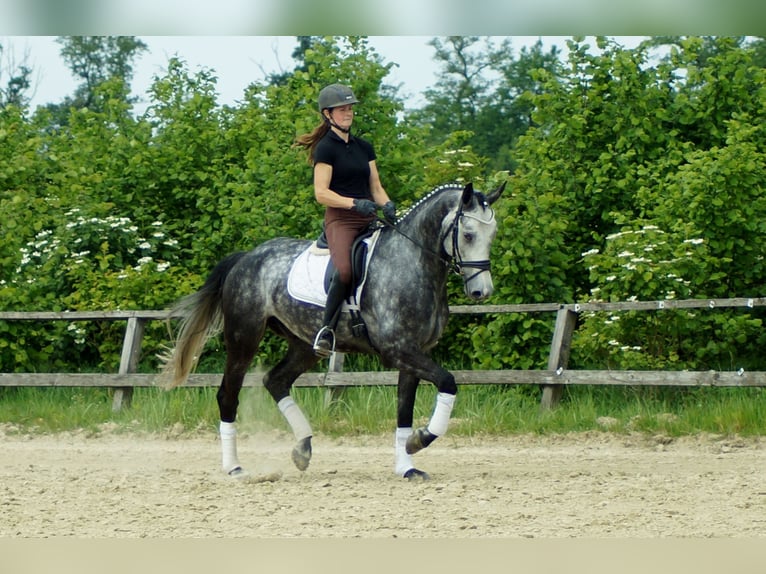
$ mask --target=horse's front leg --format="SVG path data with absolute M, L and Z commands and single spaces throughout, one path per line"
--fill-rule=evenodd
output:
M 445 434 L 446 432 L 458 389 L 453 375 L 424 354 L 410 353 L 398 359 L 406 365 L 407 372 L 420 379 L 432 381 L 437 388 L 437 395 L 434 410 L 427 426 L 414 430 L 409 436 L 405 444 L 406 453 L 410 455 L 414 454 L 430 445 L 437 438 Z
M 397 424 L 395 435 L 395 466 L 394 470 L 397 475 L 410 480 L 420 479 L 429 480 L 429 475 L 425 472 L 415 468 L 411 456 L 406 449 L 406 443 L 412 432 L 414 406 L 419 379 L 415 376 L 400 370 L 398 381 Z

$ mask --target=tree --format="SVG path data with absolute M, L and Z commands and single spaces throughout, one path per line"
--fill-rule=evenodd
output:
M 61 55 L 73 74 L 80 82 L 72 96 L 67 96 L 62 103 L 50 103 L 43 107 L 51 117 L 52 126 L 66 126 L 70 109 L 92 108 L 98 105 L 97 88 L 106 81 L 118 80 L 122 92 L 120 99 L 131 104 L 135 100 L 130 98 L 130 85 L 133 75 L 133 61 L 148 48 L 145 43 L 133 36 L 63 36 L 56 39 L 57 43 L 61 45 Z
M 0 79 L 5 83 L 4 87 L 0 84 L 0 108 L 11 105 L 25 108 L 29 101 L 29 97 L 27 93 L 31 87 L 31 82 L 32 70 L 26 63 L 26 56 L 21 63 L 17 65 L 12 55 L 8 55 L 7 60 L 4 47 L 0 43 L 0 61 L 6 60 L 5 64 L 0 64 Z M 7 79 L 3 79 L 3 75 L 7 75 Z M 4 72 L 3 66 L 6 68 Z
M 283 71 L 279 73 L 270 73 L 267 77 L 267 83 L 271 85 L 285 85 L 289 80 L 290 76 L 296 72 L 308 72 L 308 67 L 305 60 L 306 51 L 310 49 L 314 43 L 323 41 L 321 37 L 313 36 L 297 36 L 296 38 L 298 43 L 292 52 L 291 56 L 297 63 L 293 70 L 289 71 Z
M 542 77 L 558 77 L 562 74 L 559 49 L 554 45 L 545 53 L 542 42 L 538 40 L 532 47 L 523 47 L 515 59 L 509 48 L 506 58 L 499 58 L 493 67 L 500 75 L 496 88 L 490 93 L 477 118 L 475 131 L 474 146 L 477 151 L 490 159 L 490 167 L 498 170 L 503 169 L 513 172 L 515 168 L 514 150 L 517 140 L 533 125 L 534 97 L 542 94 L 544 89 Z
M 753 64 L 762 68 L 766 68 L 766 38 L 760 37 L 752 40 L 748 45 L 753 51 Z
M 540 40 L 532 48 L 522 47 L 518 57 L 514 57 L 511 38 L 504 38 L 497 47 L 489 37 L 482 40 L 477 37 L 449 37 L 445 42 L 436 37 L 430 42 L 436 49 L 435 59 L 443 63 L 443 73 L 436 86 L 426 92 L 427 105 L 411 113 L 411 119 L 420 124 L 429 127 L 429 143 L 436 145 L 445 140 L 452 131 L 468 131 L 473 133 L 468 142 L 477 153 L 488 158 L 489 169 L 513 171 L 515 167 L 512 151 L 518 138 L 532 125 L 533 106 L 531 96 L 542 92 L 541 71 L 554 76 L 559 76 L 560 60 L 559 49 L 554 46 L 546 53 Z
M 476 118 L 490 87 L 490 81 L 485 74 L 492 69 L 492 65 L 502 58 L 507 48 L 507 40 L 498 50 L 487 37 L 483 41 L 477 36 L 450 36 L 445 39 L 434 38 L 428 43 L 435 48 L 435 59 L 442 64 L 442 72 L 434 88 L 426 90 L 425 96 L 428 103 L 420 110 L 412 112 L 411 119 L 415 122 L 429 127 L 429 143 L 438 144 L 454 131 L 475 131 Z

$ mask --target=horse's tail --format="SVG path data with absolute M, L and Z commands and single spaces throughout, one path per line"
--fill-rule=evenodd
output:
M 179 300 L 169 313 L 168 320 L 181 318 L 174 347 L 166 354 L 160 357 L 164 365 L 157 382 L 168 390 L 183 384 L 196 365 L 203 348 L 208 339 L 220 331 L 223 322 L 222 303 L 222 291 L 225 280 L 232 269 L 245 253 L 237 252 L 222 260 L 212 271 L 202 287 L 198 291 Z

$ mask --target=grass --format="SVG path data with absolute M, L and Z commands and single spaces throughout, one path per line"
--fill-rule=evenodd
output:
M 539 409 L 539 390 L 528 386 L 462 386 L 458 396 L 449 433 L 460 436 L 605 431 L 616 433 L 637 432 L 678 436 L 702 433 L 749 436 L 766 435 L 766 389 L 574 387 L 566 388 L 561 404 L 551 412 Z M 176 432 L 215 431 L 219 420 L 214 388 L 181 388 L 169 392 L 150 388 L 135 388 L 131 407 L 114 414 L 111 409 L 112 391 L 105 389 L 77 388 L 0 388 L 0 422 L 7 432 L 58 432 L 80 430 L 96 434 L 107 425 L 114 432 L 164 432 L 174 428 Z M 310 420 L 315 432 L 335 437 L 392 432 L 395 426 L 396 390 L 392 387 L 346 388 L 332 405 L 326 403 L 326 389 L 297 387 L 292 394 Z M 239 422 L 242 430 L 287 429 L 286 423 L 264 388 L 245 388 L 240 395 Z M 426 424 L 433 406 L 435 391 L 432 385 L 425 384 L 420 387 L 415 408 L 415 425 Z

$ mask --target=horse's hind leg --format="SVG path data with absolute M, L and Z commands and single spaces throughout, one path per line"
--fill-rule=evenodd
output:
M 264 385 L 274 400 L 290 426 L 296 440 L 296 444 L 292 452 L 292 459 L 296 467 L 303 472 L 308 468 L 312 455 L 311 440 L 313 433 L 310 424 L 302 411 L 290 395 L 291 388 L 295 380 L 303 373 L 315 365 L 319 359 L 310 345 L 296 338 L 288 337 L 289 346 L 287 355 L 264 376 Z
M 245 376 L 255 355 L 264 331 L 264 326 L 248 332 L 248 336 L 240 336 L 241 330 L 238 334 L 231 331 L 224 332 L 227 345 L 227 355 L 223 378 L 217 393 L 217 399 L 220 416 L 220 424 L 219 429 L 222 453 L 222 468 L 228 475 L 236 477 L 245 475 L 238 459 L 236 443 L 236 428 L 235 424 L 239 400 L 239 396 Z

